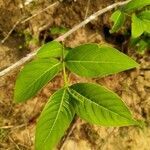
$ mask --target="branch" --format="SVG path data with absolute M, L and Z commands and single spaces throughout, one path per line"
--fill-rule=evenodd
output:
M 20 23 L 21 19 L 17 21 L 12 28 L 7 35 L 1 42 L 3 44 L 8 38 L 14 30 L 19 23 Z
M 83 21 L 77 25 L 67 32 L 61 36 L 55 39 L 57 41 L 64 41 L 65 39 L 66 38 L 74 32 L 80 28 L 84 26 L 88 23 L 93 20 L 97 17 L 119 6 L 122 6 L 126 4 L 132 0 L 128 0 L 123 2 L 118 2 L 106 7 L 105 8 L 100 10 L 93 14 Z M 0 77 L 2 77 L 3 76 L 17 67 L 21 66 L 22 65 L 26 62 L 32 59 L 37 53 L 39 49 L 35 50 L 34 52 L 32 52 L 25 57 L 21 59 L 17 62 L 9 67 L 5 69 L 0 72 Z

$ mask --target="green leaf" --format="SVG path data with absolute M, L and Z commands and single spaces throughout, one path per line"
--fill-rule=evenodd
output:
M 61 67 L 61 63 L 58 60 L 54 59 L 48 60 L 50 59 L 41 59 L 39 60 L 35 60 L 31 62 L 26 65 L 25 66 L 19 74 L 16 82 L 14 94 L 14 100 L 17 102 L 22 102 L 34 96 L 46 83 L 56 76 L 58 72 L 59 72 Z
M 138 64 L 133 60 L 124 54 L 120 52 L 114 48 L 108 46 L 102 45 L 100 46 L 96 44 L 85 44 L 75 48 L 70 51 L 69 52 L 65 59 L 67 68 L 71 71 L 75 73 L 80 76 L 87 77 L 101 77 L 112 74 L 116 73 L 133 68 L 137 66 Z
M 150 25 L 150 21 L 145 19 L 143 19 L 143 20 L 139 18 L 134 14 L 132 16 L 132 37 L 135 38 L 136 38 L 140 36 L 145 32 L 146 32 L 150 33 L 150 27 L 149 29 Z
M 150 33 L 150 20 L 143 20 L 143 21 L 145 32 Z
M 124 23 L 125 21 L 125 14 L 119 10 L 116 11 L 112 14 L 111 19 L 114 23 L 114 24 L 111 30 L 109 31 L 112 33 L 117 32 L 121 27 Z
M 143 11 L 139 14 L 138 15 L 139 18 L 143 20 L 143 19 L 150 20 L 150 10 L 145 10 L 147 11 Z
M 39 50 L 37 54 L 37 57 L 40 58 L 46 58 L 57 57 L 61 57 L 62 55 L 62 48 L 63 48 L 61 44 L 60 43 L 56 41 L 51 41 L 53 42 L 50 42 L 42 46 Z
M 143 26 L 145 32 L 150 33 L 150 11 L 146 10 L 148 11 L 144 11 L 139 14 L 138 13 L 138 18 L 140 18 L 142 20 Z
M 106 126 L 123 126 L 134 125 L 138 125 L 138 122 L 133 119 L 131 114 L 129 110 L 125 104 L 121 99 L 121 98 L 111 91 L 99 85 L 88 83 L 79 83 L 71 86 L 70 89 L 76 91 L 76 95 L 74 95 L 74 98 L 78 101 L 74 101 L 75 105 L 75 109 L 77 114 L 83 119 L 89 122 L 89 123 Z M 84 102 L 78 102 L 82 100 Z
M 145 28 L 142 20 L 138 18 L 134 13 L 132 16 L 132 31 L 131 31 L 132 33 L 132 37 L 135 38 L 139 37 L 140 36 L 144 33 Z
M 59 141 L 64 134 L 66 130 L 69 126 L 74 116 L 74 109 L 72 104 L 71 106 L 71 102 L 67 90 L 64 88 L 54 93 L 46 105 L 38 121 L 36 129 L 35 144 L 36 148 L 34 149 L 39 150 L 52 150 L 54 147 Z
M 122 8 L 123 11 L 128 12 L 135 11 L 133 10 L 139 9 L 146 6 L 150 5 L 150 0 L 133 0 L 131 1 Z

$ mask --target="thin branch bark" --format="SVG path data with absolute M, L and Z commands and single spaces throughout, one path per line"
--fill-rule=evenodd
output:
M 8 38 L 14 30 L 19 23 L 20 23 L 21 19 L 17 21 L 12 28 L 7 35 L 1 42 L 3 44 Z
M 93 14 L 83 21 L 77 25 L 76 25 L 70 30 L 61 36 L 55 39 L 57 41 L 64 41 L 65 39 L 66 38 L 74 32 L 80 28 L 84 26 L 88 23 L 93 20 L 97 17 L 117 7 L 122 6 L 126 4 L 132 0 L 128 0 L 123 2 L 118 2 L 106 7 L 105 8 L 100 10 Z M 21 59 L 17 62 L 9 67 L 5 69 L 0 72 L 0 77 L 2 77 L 3 76 L 17 67 L 21 66 L 22 65 L 26 62 L 32 59 L 37 53 L 39 49 L 35 50 L 34 52 L 32 52 L 25 57 Z

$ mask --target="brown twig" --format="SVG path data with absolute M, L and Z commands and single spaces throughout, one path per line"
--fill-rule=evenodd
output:
M 63 35 L 59 37 L 56 39 L 54 40 L 59 41 L 64 41 L 65 39 L 66 38 L 74 32 L 80 28 L 84 26 L 88 23 L 93 20 L 100 15 L 101 15 L 119 6 L 122 6 L 126 4 L 132 0 L 128 0 L 123 2 L 118 2 L 106 7 L 105 8 L 100 10 L 93 14 L 83 21 L 77 25 L 76 25 L 70 30 Z M 34 52 L 32 52 L 25 57 L 20 60 L 14 64 L 9 67 L 5 69 L 0 72 L 0 77 L 2 77 L 3 76 L 17 67 L 22 65 L 26 62 L 32 59 L 37 53 L 39 49 L 35 50 Z
M 5 38 L 1 41 L 2 44 L 6 41 L 11 34 L 19 23 L 21 22 L 21 19 L 17 21 L 12 28 L 8 33 Z

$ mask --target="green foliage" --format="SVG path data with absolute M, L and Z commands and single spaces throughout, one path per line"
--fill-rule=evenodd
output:
M 146 27 L 145 26 L 145 25 L 142 20 L 138 18 L 134 13 L 132 16 L 132 29 L 131 27 L 132 31 L 131 29 L 132 33 L 132 37 L 135 38 L 136 38 L 140 36 L 144 33 Z
M 70 86 L 66 77 L 66 67 L 73 72 L 81 76 L 90 77 L 104 76 L 126 70 L 136 67 L 137 63 L 133 60 L 124 54 L 113 48 L 105 45 L 91 44 L 84 44 L 74 48 L 64 48 L 60 43 L 56 42 L 50 42 L 44 46 L 40 49 L 36 59 L 31 62 L 24 67 L 19 74 L 16 83 L 15 87 L 14 98 L 16 102 L 21 102 L 27 100 L 33 96 L 49 81 L 63 68 L 64 87 L 53 94 L 50 99 L 47 103 L 41 114 L 37 123 L 36 131 L 35 144 L 35 150 L 52 150 L 56 145 L 64 134 L 69 125 L 74 117 L 75 113 L 87 121 L 98 125 L 109 126 L 120 126 L 137 125 L 141 124 L 133 119 L 131 114 L 128 108 L 123 102 L 119 96 L 105 88 L 99 85 L 88 83 L 78 83 Z M 54 54 L 56 51 L 56 55 Z M 57 58 L 50 58 L 55 57 Z
M 150 47 L 150 43 L 149 39 L 150 37 L 148 36 L 147 38 L 145 35 L 143 39 L 143 37 L 141 38 L 135 38 L 131 39 L 130 44 L 130 45 L 136 49 L 138 53 L 143 54 L 144 54 L 145 51 Z
M 62 46 L 59 42 L 55 41 L 51 41 L 53 42 L 50 42 L 42 46 L 38 52 L 37 55 L 38 58 L 46 58 L 57 57 L 61 57 L 62 53 Z
M 73 106 L 71 103 L 71 98 L 70 100 L 69 94 L 66 88 L 64 88 L 59 90 L 52 95 L 50 99 L 47 103 L 38 121 L 36 129 L 36 135 L 35 144 L 36 150 L 48 150 L 52 149 L 61 138 L 64 134 L 66 130 L 69 126 L 75 114 Z
M 141 8 L 146 6 L 149 5 L 150 5 L 150 0 L 132 0 L 132 1 L 125 5 L 122 9 L 124 12 L 129 12 L 134 11 Z
M 120 29 L 123 25 L 125 21 L 124 17 L 125 18 L 131 16 L 131 34 L 132 40 L 142 36 L 142 35 L 149 34 L 150 34 L 150 10 L 148 10 L 142 9 L 144 10 L 140 12 L 139 10 L 140 10 L 144 7 L 150 5 L 150 0 L 133 0 L 118 10 L 113 13 L 110 19 L 115 23 L 110 31 L 112 33 L 119 31 Z M 147 45 L 147 42 L 141 41 L 139 45 L 141 45 L 138 50 L 141 49 L 146 50 L 150 47 L 148 43 Z
M 146 32 L 150 34 L 150 11 L 144 11 L 140 13 L 139 12 L 138 16 L 142 21 L 143 23 L 145 33 Z
M 71 94 L 73 98 L 78 100 L 76 103 L 76 107 L 75 109 L 77 114 L 83 119 L 91 123 L 99 125 L 108 126 L 116 126 L 135 125 L 136 123 L 137 122 L 133 119 L 131 114 L 129 110 L 123 102 L 119 96 L 105 88 L 99 85 L 88 83 L 77 83 L 79 84 L 75 84 L 70 87 L 69 88 L 76 92 L 76 94 L 72 93 Z
M 125 14 L 119 10 L 115 11 L 112 15 L 110 19 L 112 19 L 110 20 L 114 22 L 114 24 L 111 30 L 110 29 L 110 33 L 112 33 L 116 32 L 121 28 L 125 21 Z
M 19 74 L 17 78 L 16 84 L 15 87 L 14 98 L 16 102 L 22 102 L 32 97 L 49 81 L 59 72 L 61 67 L 61 63 L 57 60 L 53 58 L 54 59 L 38 59 L 31 62 L 26 65 L 25 66 Z
M 68 69 L 80 76 L 87 77 L 101 77 L 112 74 L 116 73 L 133 68 L 137 66 L 137 63 L 127 56 L 120 52 L 114 48 L 103 45 L 93 44 L 86 44 L 77 47 L 71 50 L 66 57 L 65 62 L 66 60 L 66 65 Z
M 142 12 L 138 14 L 138 17 L 143 20 L 146 19 L 144 20 L 149 20 L 150 22 L 150 10 L 144 10 L 146 11 L 142 11 Z

